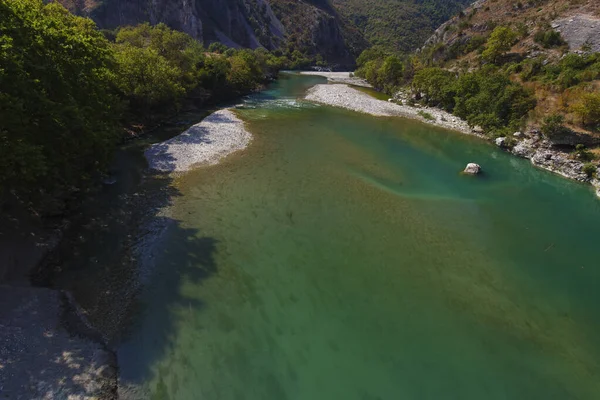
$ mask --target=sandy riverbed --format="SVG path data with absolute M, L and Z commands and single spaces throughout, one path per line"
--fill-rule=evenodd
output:
M 152 145 L 145 153 L 150 169 L 162 172 L 184 172 L 190 170 L 194 165 L 205 164 L 211 165 L 217 163 L 224 157 L 233 152 L 244 149 L 249 143 L 252 136 L 245 128 L 243 122 L 229 109 L 223 109 L 212 114 L 199 123 L 177 136 L 164 142 Z
M 463 133 L 477 135 L 468 125 L 467 122 L 449 113 L 438 109 L 425 107 L 419 108 L 401 105 L 376 99 L 367 94 L 343 84 L 328 84 L 326 85 L 317 85 L 310 89 L 306 96 L 307 100 L 329 105 L 343 108 L 376 116 L 397 116 L 420 120 L 426 123 L 450 129 L 459 131 Z M 432 119 L 426 118 L 421 114 L 426 113 L 431 115 Z

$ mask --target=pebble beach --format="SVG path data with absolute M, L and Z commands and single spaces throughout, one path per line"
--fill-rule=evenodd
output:
M 430 124 L 458 131 L 466 134 L 479 135 L 473 131 L 465 121 L 451 114 L 439 109 L 425 107 L 419 108 L 397 104 L 389 101 L 378 100 L 367 94 L 343 84 L 323 84 L 315 86 L 309 90 L 306 96 L 306 100 L 365 113 L 375 116 L 396 116 L 414 119 Z
M 243 121 L 238 118 L 231 109 L 224 109 L 213 113 L 197 124 L 175 137 L 166 141 L 152 145 L 145 153 L 150 169 L 156 171 L 168 173 L 173 172 L 184 172 L 190 170 L 193 166 L 202 164 L 211 165 L 217 164 L 222 158 L 233 152 L 244 149 L 249 143 L 252 137 L 250 133 L 245 129 Z

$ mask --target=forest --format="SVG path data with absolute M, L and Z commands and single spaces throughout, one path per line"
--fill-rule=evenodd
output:
M 123 140 L 125 129 L 131 123 L 150 124 L 175 113 L 185 104 L 199 106 L 224 100 L 259 89 L 283 67 L 297 67 L 308 61 L 300 54 L 293 54 L 289 57 L 260 48 L 255 50 L 229 49 L 217 42 L 207 49 L 186 34 L 172 30 L 163 24 L 151 26 L 147 23 L 114 31 L 99 31 L 92 20 L 72 15 L 58 3 L 43 4 L 42 0 L 0 0 L 0 148 L 0 204 L 8 200 L 21 202 L 38 211 L 50 199 L 67 199 L 89 187 L 101 177 L 111 159 L 115 146 Z

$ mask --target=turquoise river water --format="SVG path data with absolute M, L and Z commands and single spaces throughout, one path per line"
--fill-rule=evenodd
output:
M 135 319 L 118 351 L 122 387 L 135 386 L 143 396 L 155 399 L 255 400 L 524 399 L 600 399 L 600 203 L 589 188 L 542 171 L 475 138 L 399 118 L 378 118 L 298 100 L 309 86 L 323 82 L 322 78 L 285 75 L 268 90 L 247 99 L 237 112 L 255 137 L 248 149 L 230 156 L 217 166 L 200 168 L 176 179 L 168 213 L 161 218 L 167 228 L 152 242 L 151 265 Z M 468 161 L 481 164 L 485 172 L 480 178 L 459 174 Z

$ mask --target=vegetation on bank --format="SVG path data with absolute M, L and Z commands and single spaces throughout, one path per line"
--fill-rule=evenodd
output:
M 504 135 L 515 131 L 527 124 L 542 125 L 543 119 L 551 115 L 559 115 L 561 128 L 568 124 L 571 128 L 600 133 L 600 53 L 569 54 L 564 47 L 561 54 L 551 58 L 546 53 L 527 58 L 511 52 L 514 45 L 531 34 L 527 29 L 505 25 L 497 25 L 487 36 L 475 36 L 462 42 L 459 47 L 449 49 L 440 44 L 430 46 L 415 54 L 407 55 L 391 53 L 380 47 L 368 48 L 358 59 L 358 69 L 355 73 L 364 78 L 377 88 L 391 95 L 401 92 L 407 93 L 411 101 L 442 108 L 466 120 L 473 126 L 480 126 L 493 135 Z M 546 47 L 555 48 L 564 44 L 558 33 L 545 28 L 532 36 Z M 539 112 L 538 104 L 546 102 L 549 93 L 558 99 L 546 112 Z M 462 64 L 455 61 L 463 60 Z
M 123 28 L 115 32 L 100 32 L 91 20 L 74 16 L 57 3 L 44 4 L 41 0 L 0 0 L 0 170 L 0 204 L 11 198 L 32 204 L 37 211 L 58 199 L 63 200 L 84 188 L 100 176 L 111 159 L 114 147 L 123 136 L 123 127 L 132 122 L 146 122 L 176 111 L 186 103 L 201 105 L 209 101 L 218 101 L 255 90 L 281 70 L 294 62 L 283 56 L 263 50 L 238 50 L 217 46 L 205 49 L 188 35 L 171 30 L 162 24 L 152 27 L 147 24 Z
M 351 26 L 373 46 L 381 46 L 391 51 L 411 51 L 421 46 L 436 28 L 469 4 L 472 0 L 429 0 L 409 1 L 387 0 L 370 1 L 360 0 L 332 0 L 331 3 L 347 25 Z

